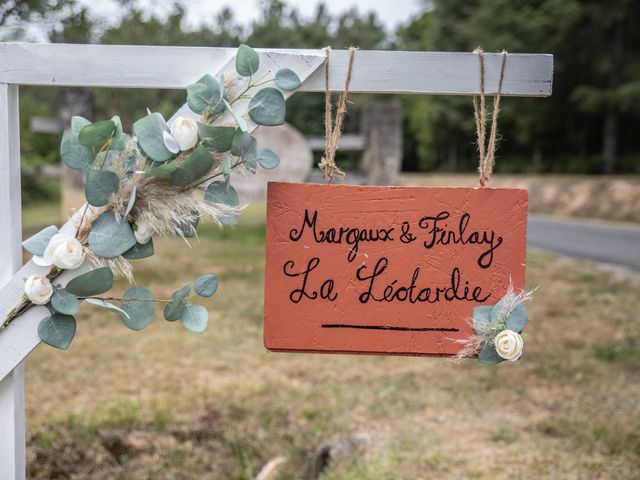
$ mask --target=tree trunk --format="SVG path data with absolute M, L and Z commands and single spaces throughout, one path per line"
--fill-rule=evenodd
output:
M 606 174 L 614 173 L 617 154 L 618 140 L 618 105 L 609 105 L 605 113 L 603 129 L 602 164 L 602 172 Z M 620 85 L 620 72 L 624 47 L 623 40 L 623 31 L 622 22 L 618 21 L 614 28 L 613 36 L 612 63 L 609 79 L 609 87 L 611 91 Z
M 447 164 L 447 170 L 453 172 L 457 171 L 458 163 L 458 146 L 456 140 L 450 140 L 448 149 Z
M 602 172 L 606 174 L 614 173 L 617 154 L 617 150 L 618 136 L 617 132 L 618 118 L 618 113 L 610 107 L 605 114 L 603 134 L 602 167 Z

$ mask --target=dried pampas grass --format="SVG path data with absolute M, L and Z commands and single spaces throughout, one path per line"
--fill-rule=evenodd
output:
M 221 228 L 220 217 L 240 213 L 242 207 L 234 207 L 218 203 L 210 203 L 203 200 L 207 184 L 219 175 L 219 159 L 215 160 L 211 169 L 203 178 L 209 179 L 204 182 L 200 179 L 191 185 L 181 186 L 176 185 L 168 178 L 149 176 L 145 166 L 146 161 L 131 141 L 129 145 L 122 153 L 113 155 L 111 168 L 121 179 L 120 188 L 111 198 L 108 204 L 102 207 L 83 206 L 73 217 L 78 226 L 77 237 L 83 244 L 87 243 L 92 224 L 104 212 L 113 212 L 125 221 L 136 222 L 145 222 L 151 226 L 155 233 L 160 236 L 177 235 L 186 238 L 180 226 L 193 225 L 203 218 L 208 218 Z M 100 258 L 87 248 L 87 256 L 95 266 L 108 266 L 116 275 L 133 281 L 133 269 L 129 262 L 121 256 L 111 259 Z M 134 205 L 128 205 L 133 198 Z

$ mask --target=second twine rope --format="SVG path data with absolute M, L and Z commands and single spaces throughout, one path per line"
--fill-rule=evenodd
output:
M 331 47 L 327 47 L 325 50 L 326 61 L 325 59 L 325 152 L 318 166 L 329 184 L 335 176 L 341 179 L 345 178 L 345 173 L 336 165 L 335 158 L 347 108 L 347 103 L 355 53 L 357 49 L 354 47 L 349 47 L 349 57 L 346 77 L 344 87 L 339 96 L 334 121 L 332 113 L 332 101 L 329 80 Z

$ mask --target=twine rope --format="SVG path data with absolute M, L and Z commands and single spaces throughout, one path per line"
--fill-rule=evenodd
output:
M 507 53 L 504 49 L 502 52 L 502 59 L 497 93 L 494 97 L 493 110 L 491 117 L 491 126 L 488 141 L 487 143 L 486 130 L 487 116 L 485 94 L 485 77 L 484 52 L 479 47 L 473 51 L 478 54 L 480 69 L 480 97 L 474 96 L 473 99 L 474 115 L 477 139 L 477 145 L 479 153 L 479 165 L 478 169 L 479 177 L 479 185 L 484 188 L 492 176 L 495 163 L 495 153 L 497 142 L 497 124 L 500 107 L 501 92 L 503 84 Z
M 332 101 L 329 83 L 330 55 L 332 49 L 328 46 L 325 51 L 325 152 L 318 166 L 327 180 L 330 184 L 334 177 L 345 178 L 345 173 L 335 164 L 335 158 L 347 108 L 347 103 L 355 53 L 358 48 L 352 47 L 349 48 L 349 58 L 347 72 L 343 91 L 340 93 L 336 109 L 335 120 L 333 119 L 332 110 Z

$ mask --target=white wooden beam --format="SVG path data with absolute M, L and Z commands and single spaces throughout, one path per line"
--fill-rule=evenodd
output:
M 0 83 L 0 286 L 10 281 L 21 264 L 21 211 L 20 166 L 18 86 Z M 0 380 L 0 479 L 20 480 L 25 478 L 25 427 L 24 394 L 24 368 L 20 362 L 11 374 Z
M 206 73 L 217 71 L 235 55 L 236 48 L 179 47 L 6 43 L 0 43 L 0 82 L 30 85 L 117 87 L 130 88 L 159 88 L 176 89 L 183 88 Z M 478 56 L 472 53 L 384 51 L 361 50 L 356 53 L 351 88 L 353 92 L 416 94 L 476 95 L 480 91 Z M 549 96 L 552 90 L 553 56 L 546 54 L 513 54 L 508 55 L 502 94 L 509 96 Z M 335 91 L 342 89 L 346 72 L 347 50 L 335 50 L 331 56 L 330 88 Z M 485 88 L 488 94 L 496 93 L 501 59 L 499 54 L 485 54 L 486 75 Z M 300 91 L 317 92 L 324 90 L 324 73 L 319 69 L 301 86 Z M 292 50 L 268 49 L 275 53 L 319 54 L 320 50 Z

